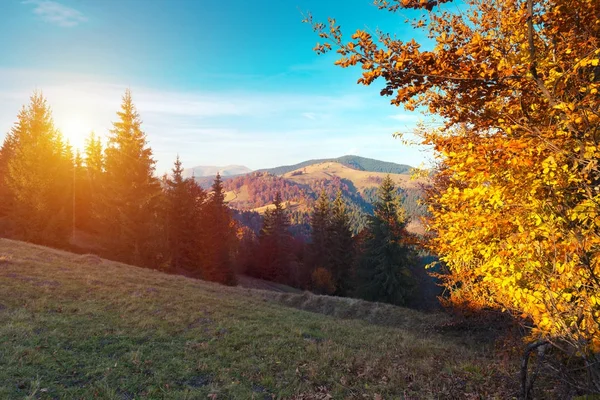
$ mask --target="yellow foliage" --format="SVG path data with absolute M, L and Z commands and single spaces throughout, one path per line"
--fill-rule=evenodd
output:
M 340 27 L 332 25 L 329 38 L 347 58 L 339 60 L 342 66 L 362 64 L 363 76 L 360 82 L 367 86 L 380 77 L 386 82 L 381 94 L 392 96 L 392 104 L 412 109 L 423 107 L 443 117 L 447 124 L 441 129 L 422 129 L 418 132 L 426 145 L 431 145 L 438 156 L 440 166 L 428 195 L 430 218 L 426 223 L 432 233 L 429 248 L 437 253 L 451 272 L 444 280 L 455 301 L 497 307 L 531 318 L 539 335 L 567 340 L 580 350 L 600 349 L 600 169 L 600 98 L 597 94 L 600 81 L 599 59 L 600 49 L 600 1 L 546 0 L 469 0 L 469 12 L 452 14 L 435 8 L 442 2 L 407 0 L 400 2 L 383 2 L 383 7 L 394 11 L 400 8 L 425 8 L 429 18 L 428 33 L 438 44 L 432 51 L 422 50 L 415 41 L 403 42 L 382 34 L 379 45 L 365 32 L 355 34 L 350 45 L 343 42 Z

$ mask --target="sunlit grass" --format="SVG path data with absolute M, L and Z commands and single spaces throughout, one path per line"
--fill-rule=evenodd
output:
M 0 398 L 86 398 L 131 399 L 135 398 L 206 399 L 210 394 L 222 398 L 327 398 L 327 393 L 336 398 L 466 398 L 503 398 L 515 392 L 509 373 L 495 367 L 484 346 L 467 345 L 464 340 L 436 333 L 436 326 L 448 318 L 441 314 L 424 314 L 400 308 L 342 299 L 231 288 L 106 261 L 92 255 L 76 255 L 13 241 L 0 239 Z M 319 312 L 313 313 L 287 307 L 280 303 Z M 340 319 L 319 313 L 338 315 Z

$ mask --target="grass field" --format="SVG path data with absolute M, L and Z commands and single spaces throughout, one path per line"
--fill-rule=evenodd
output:
M 0 238 L 0 399 L 70 399 L 74 398 L 129 399 L 145 398 L 168 399 L 261 399 L 282 398 L 305 399 L 346 399 L 509 398 L 517 394 L 516 362 L 500 362 L 492 356 L 491 345 L 472 337 L 445 333 L 438 328 L 448 322 L 446 314 L 426 314 L 406 309 L 354 300 L 290 293 L 227 287 L 107 261 L 92 255 L 78 255 Z

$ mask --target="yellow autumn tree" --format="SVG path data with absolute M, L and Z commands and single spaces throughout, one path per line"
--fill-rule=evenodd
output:
M 424 143 L 432 145 L 443 168 L 434 182 L 444 182 L 429 198 L 431 218 L 426 222 L 433 235 L 429 245 L 449 268 L 445 283 L 450 288 L 453 301 L 503 308 L 534 323 L 532 334 L 590 355 L 600 350 L 600 151 L 600 0 L 467 0 L 466 8 L 447 5 L 445 0 L 375 0 L 376 5 L 391 12 L 408 8 L 421 10 L 422 18 L 411 21 L 415 28 L 424 30 L 435 43 L 426 47 L 413 40 L 406 42 L 382 32 L 375 34 L 358 30 L 347 40 L 333 18 L 326 25 L 307 19 L 324 41 L 315 48 L 319 54 L 334 49 L 341 55 L 336 64 L 342 67 L 360 65 L 363 71 L 359 83 L 369 85 L 379 79 L 385 83 L 380 93 L 408 110 L 423 109 L 441 116 L 445 123 L 442 129 L 419 131 Z

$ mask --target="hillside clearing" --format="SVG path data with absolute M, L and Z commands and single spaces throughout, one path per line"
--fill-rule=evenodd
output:
M 379 183 L 373 179 L 376 178 L 382 179 L 389 174 L 398 186 L 406 189 L 411 188 L 416 188 L 425 181 L 422 179 L 411 179 L 410 174 L 400 174 L 377 172 L 363 171 L 352 168 L 336 162 L 325 162 L 323 163 L 315 164 L 293 171 L 287 173 L 282 176 L 298 183 L 305 184 L 311 181 L 322 179 L 331 179 L 332 176 L 337 176 L 342 179 L 346 179 L 352 182 L 358 191 L 363 191 L 367 188 L 378 187 Z
M 257 398 L 372 398 L 506 398 L 516 394 L 514 363 L 494 364 L 487 345 L 473 343 L 469 338 L 437 333 L 436 327 L 448 320 L 444 314 L 425 314 L 396 307 L 373 304 L 370 312 L 367 303 L 349 299 L 335 299 L 304 294 L 281 293 L 239 288 L 232 288 L 107 261 L 93 255 L 78 255 L 0 238 L 0 398 L 95 398 L 118 399 L 151 398 L 171 399 L 220 398 L 248 399 Z M 346 319 L 286 307 L 282 304 L 338 316 Z

